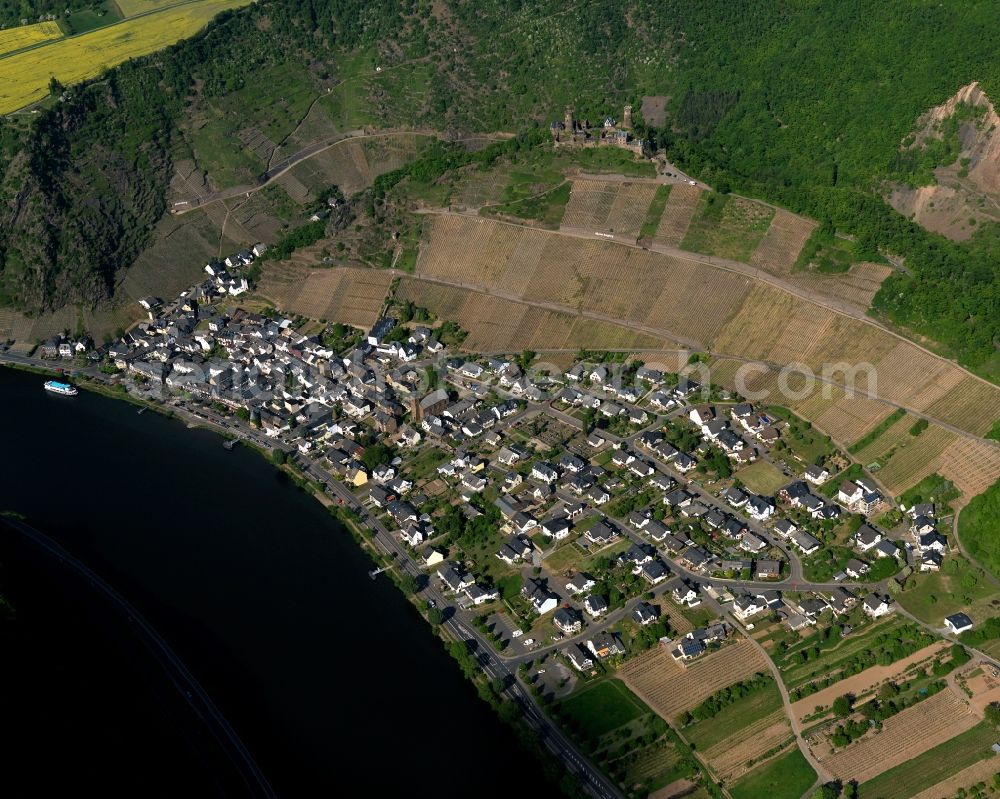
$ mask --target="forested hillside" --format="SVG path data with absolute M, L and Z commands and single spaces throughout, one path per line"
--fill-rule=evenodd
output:
M 881 185 L 908 169 L 899 146 L 920 115 L 975 79 L 994 98 L 1000 97 L 1000 58 L 994 31 L 1000 1 L 954 4 L 914 3 L 909 0 L 744 2 L 651 0 L 622 4 L 505 0 L 400 0 L 266 0 L 219 20 L 203 36 L 117 70 L 47 110 L 31 129 L 4 123 L 1 202 L 10 209 L 0 220 L 0 298 L 34 310 L 110 295 L 116 276 L 149 242 L 153 225 L 164 211 L 164 193 L 177 153 L 199 144 L 189 120 L 238 114 L 279 141 L 299 120 L 276 118 L 274 106 L 295 93 L 306 107 L 311 99 L 330 92 L 330 114 L 344 125 L 412 126 L 457 131 L 522 130 L 560 116 L 566 103 L 593 121 L 647 95 L 669 95 L 667 122 L 647 133 L 674 160 L 716 186 L 766 198 L 827 222 L 859 238 L 862 251 L 882 250 L 902 259 L 908 273 L 889 278 L 876 300 L 876 308 L 898 323 L 938 340 L 967 364 L 997 374 L 1000 333 L 999 236 L 986 226 L 964 245 L 933 235 L 895 213 L 881 198 Z M 216 180 L 260 167 L 236 148 L 202 167 Z
M 94 0 L 0 0 L 0 27 L 7 28 L 40 21 L 53 17 L 57 19 L 61 18 L 67 10 L 72 11 L 101 5 Z

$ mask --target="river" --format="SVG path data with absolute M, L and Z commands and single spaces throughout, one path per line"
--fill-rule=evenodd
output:
M 87 391 L 69 399 L 44 392 L 40 376 L 0 368 L 3 457 L 0 510 L 16 510 L 109 582 L 151 622 L 207 690 L 244 741 L 279 796 L 316 796 L 343 792 L 345 784 L 366 786 L 373 794 L 509 795 L 540 776 L 533 764 L 525 764 L 513 736 L 478 697 L 428 627 L 387 578 L 368 579 L 369 558 L 325 510 L 247 448 L 224 449 L 219 436 Z M 106 700 L 129 702 L 126 695 Z

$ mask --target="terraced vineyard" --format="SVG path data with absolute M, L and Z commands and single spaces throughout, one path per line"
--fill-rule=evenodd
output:
M 697 207 L 702 190 L 696 187 L 685 184 L 677 184 L 672 187 L 654 238 L 654 244 L 673 247 L 679 247 L 686 234 Z
M 818 225 L 815 221 L 793 214 L 783 209 L 778 209 L 775 213 L 770 225 L 759 245 L 750 258 L 750 264 L 774 274 L 783 275 L 790 273 L 791 269 L 804 245 Z
M 890 769 L 975 726 L 979 720 L 967 704 L 954 690 L 948 688 L 886 720 L 881 731 L 866 737 L 821 760 L 822 764 L 838 779 L 865 782 Z
M 1000 414 L 1000 389 L 968 375 L 956 366 L 878 328 L 799 300 L 773 287 L 757 284 L 752 290 L 740 310 L 718 335 L 712 345 L 714 352 L 757 359 L 778 364 L 803 362 L 820 374 L 830 363 L 869 364 L 877 379 L 874 387 L 879 397 L 926 412 L 962 429 L 982 435 Z M 866 390 L 869 384 L 860 372 L 857 389 Z M 843 374 L 832 373 L 834 379 L 843 379 Z
M 961 369 L 877 327 L 808 302 L 775 287 L 754 282 L 741 275 L 653 252 L 459 215 L 439 215 L 432 220 L 430 244 L 421 250 L 417 273 L 557 307 L 620 319 L 640 328 L 647 343 L 659 330 L 671 349 L 703 343 L 716 353 L 780 364 L 803 362 L 822 375 L 831 364 L 870 364 L 877 379 L 870 388 L 865 368 L 856 373 L 855 388 L 862 393 L 849 396 L 841 387 L 818 382 L 812 389 L 790 397 L 782 393 L 777 373 L 760 368 L 750 372 L 742 388 L 769 391 L 779 404 L 790 406 L 842 444 L 854 443 L 893 410 L 882 398 L 904 406 L 941 412 L 956 427 L 982 435 L 1000 413 L 1000 390 L 964 373 Z M 933 424 L 922 442 L 913 441 L 879 475 L 891 491 L 900 491 L 935 470 L 970 490 L 988 485 L 1000 472 L 1000 455 L 986 443 L 967 442 L 957 447 L 956 436 Z M 463 314 L 471 331 L 477 318 L 487 319 L 491 331 L 470 342 L 485 351 L 509 349 L 528 341 L 544 350 L 577 340 L 582 324 L 561 338 L 567 324 L 554 315 L 540 320 L 539 314 L 509 307 L 501 318 L 493 308 L 473 303 Z M 738 366 L 716 359 L 713 382 L 732 387 Z M 627 341 L 622 328 L 605 326 L 601 339 Z M 845 371 L 830 371 L 828 376 L 836 383 L 849 378 Z M 550 340 L 542 333 L 549 325 L 554 329 Z M 793 389 L 801 388 L 794 377 L 787 384 Z M 863 396 L 872 387 L 878 398 Z M 675 186 L 668 197 L 668 208 L 677 190 Z
M 673 328 L 685 330 L 685 335 L 700 341 L 709 339 L 728 321 L 750 289 L 750 278 L 726 272 L 712 273 L 709 280 L 697 263 L 595 240 L 581 239 L 504 224 L 490 220 L 448 215 L 434 218 L 429 247 L 422 249 L 416 273 L 492 290 L 514 292 L 517 297 L 613 317 L 637 325 L 662 331 L 669 338 Z
M 713 747 L 702 753 L 721 780 L 728 782 L 737 779 L 749 770 L 746 762 L 758 759 L 788 741 L 793 737 L 791 728 L 783 709 L 779 709 L 747 726 Z
M 717 691 L 766 668 L 766 664 L 758 651 L 751 643 L 742 640 L 725 647 L 721 650 L 701 657 L 685 668 L 677 664 L 663 648 L 656 648 L 627 662 L 620 671 L 621 677 L 631 689 L 662 717 L 668 720 L 694 707 Z
M 478 352 L 516 352 L 526 349 L 541 351 L 549 349 L 613 349 L 670 347 L 673 342 L 604 321 L 580 317 L 574 314 L 547 310 L 518 302 L 456 287 L 444 286 L 406 277 L 401 281 L 397 296 L 430 310 L 441 318 L 455 321 L 469 334 L 462 347 Z
M 983 436 L 991 429 L 993 420 L 1000 418 L 1000 394 L 995 387 L 977 378 L 966 375 L 959 382 L 952 384 L 950 389 L 936 400 L 921 408 L 930 415 L 944 422 L 962 427 Z
M 267 267 L 259 287 L 259 292 L 274 302 L 283 311 L 318 319 L 335 320 L 367 328 L 376 320 L 388 291 L 391 275 L 388 271 L 348 268 L 309 270 L 303 267 L 287 265 L 275 265 Z
M 933 424 L 911 441 L 907 447 L 898 449 L 883 468 L 878 471 L 877 477 L 890 492 L 897 494 L 920 481 L 924 477 L 939 469 L 940 457 L 945 450 L 958 439 L 957 435 Z
M 644 221 L 646 212 L 656 192 L 656 183 L 635 183 L 615 181 L 575 180 L 572 185 L 572 191 L 562 222 L 563 227 L 603 232 L 635 240 Z
M 998 763 L 990 747 L 996 742 L 996 728 L 983 721 L 961 734 L 919 754 L 910 760 L 884 772 L 874 779 L 859 786 L 859 796 L 863 799 L 913 799 L 914 795 L 927 796 L 923 791 L 976 763 L 983 761 L 992 762 L 994 772 L 998 771 Z M 939 793 L 930 794 L 936 799 L 952 795 L 947 792 Z
M 873 463 L 894 449 L 902 445 L 907 445 L 913 437 L 909 433 L 916 420 L 913 416 L 905 415 L 886 430 L 868 445 L 854 453 L 858 461 L 865 465 Z
M 793 283 L 854 304 L 860 309 L 866 311 L 870 306 L 875 295 L 883 282 L 893 271 L 892 267 L 882 264 L 864 262 L 851 265 L 849 271 L 842 274 L 829 274 L 813 273 L 806 276 L 793 273 L 787 278 Z
M 975 441 L 964 438 L 958 438 L 942 452 L 937 467 L 943 475 L 952 481 L 967 498 L 980 494 L 995 482 L 1000 474 L 1000 449 L 979 441 Z

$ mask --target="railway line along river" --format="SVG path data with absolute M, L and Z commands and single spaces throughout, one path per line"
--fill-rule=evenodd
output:
M 4 415 L 0 511 L 16 511 L 111 585 L 146 618 L 207 692 L 279 796 L 326 796 L 352 785 L 379 796 L 402 796 L 433 789 L 437 794 L 462 793 L 473 783 L 478 797 L 508 795 L 512 787 L 484 777 L 515 761 L 518 786 L 540 784 L 540 769 L 519 750 L 514 736 L 482 701 L 419 615 L 387 579 L 369 580 L 370 560 L 321 506 L 247 448 L 223 449 L 221 437 L 154 413 L 137 414 L 135 406 L 83 391 L 74 398 L 45 393 L 40 376 L 0 368 L 0 407 Z M 4 571 L 17 573 L 19 565 L 8 540 L 2 554 Z M 189 795 L 210 795 L 225 781 L 193 786 Z M 102 702 L 128 704 L 130 696 L 104 695 Z M 54 584 L 62 579 L 54 568 L 48 576 Z

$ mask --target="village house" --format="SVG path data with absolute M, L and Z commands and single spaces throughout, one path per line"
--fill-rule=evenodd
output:
M 640 602 L 633 611 L 632 617 L 641 627 L 656 622 L 658 616 L 655 607 L 647 602 Z
M 593 661 L 588 652 L 580 645 L 573 645 L 562 651 L 563 653 L 577 671 L 583 672 L 593 668 Z
M 595 618 L 600 616 L 607 612 L 609 606 L 607 601 L 602 595 L 590 594 L 584 601 L 584 608 L 588 614 Z
M 600 659 L 604 659 L 611 656 L 625 654 L 625 648 L 615 634 L 604 631 L 594 637 L 586 642 L 587 647 L 594 655 Z
M 946 617 L 944 621 L 945 626 L 952 634 L 957 635 L 969 630 L 973 628 L 973 623 L 971 618 L 964 612 L 959 612 Z
M 863 609 L 866 615 L 874 619 L 883 617 L 892 611 L 889 598 L 875 593 L 867 595 L 863 602 Z
M 558 605 L 559 597 L 549 591 L 544 580 L 530 578 L 525 581 L 520 593 L 532 606 L 536 613 L 543 615 L 554 610 Z
M 569 635 L 577 633 L 582 629 L 583 621 L 580 612 L 570 607 L 565 606 L 558 609 L 553 616 L 553 623 L 563 633 Z

